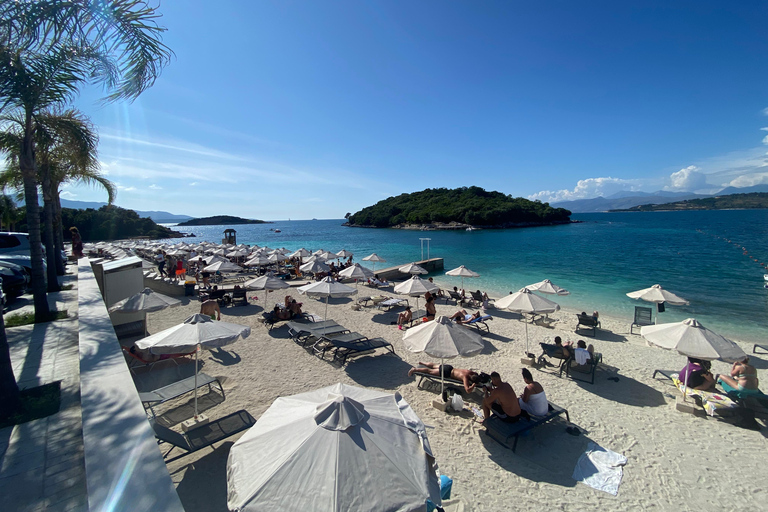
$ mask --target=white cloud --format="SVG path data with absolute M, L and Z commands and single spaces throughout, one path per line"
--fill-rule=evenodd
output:
M 75 194 L 69 191 L 64 191 L 59 194 L 60 196 L 61 197 L 67 199 L 73 199 L 79 196 L 76 195 L 78 194 Z
M 599 196 L 608 196 L 618 192 L 627 190 L 632 191 L 640 190 L 642 184 L 642 180 L 632 179 L 626 179 L 607 177 L 580 179 L 573 190 L 565 189 L 555 191 L 545 190 L 527 197 L 531 200 L 540 200 L 546 202 L 555 202 L 598 197 Z
M 768 172 L 764 173 L 758 173 L 740 176 L 727 183 L 727 186 L 740 187 L 748 187 L 756 185 L 764 184 L 768 184 Z
M 198 182 L 193 182 L 189 183 L 189 186 L 197 186 L 198 184 Z
M 763 115 L 764 115 L 768 116 L 768 108 L 764 108 L 762 111 Z
M 158 186 L 155 184 L 151 184 L 148 188 L 155 190 L 162 190 L 162 187 Z
M 665 190 L 684 191 L 696 191 L 710 186 L 707 182 L 706 175 L 702 173 L 698 167 L 693 164 L 670 175 L 670 184 L 664 187 Z

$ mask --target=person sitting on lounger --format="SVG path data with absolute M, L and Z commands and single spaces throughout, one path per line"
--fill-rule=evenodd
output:
M 512 423 L 516 422 L 522 418 L 529 418 L 529 414 L 525 411 L 521 409 L 518 399 L 511 385 L 501 380 L 500 375 L 496 372 L 491 372 L 491 381 L 493 388 L 491 391 L 484 387 L 485 397 L 482 402 L 483 415 L 485 420 L 489 419 L 492 412 L 505 422 Z
M 574 348 L 571 342 L 566 342 L 563 346 L 563 354 L 567 357 L 572 357 L 576 359 L 578 364 L 585 364 L 587 360 L 591 359 L 595 349 L 591 343 L 588 347 L 584 340 L 578 340 L 576 348 Z M 579 350 L 584 350 L 580 354 Z M 583 358 L 584 362 L 580 362 Z
M 519 398 L 519 404 L 521 409 L 533 415 L 542 416 L 547 414 L 548 410 L 548 400 L 541 384 L 533 380 L 532 373 L 526 368 L 522 368 L 522 375 L 526 386 L 522 394 Z
M 426 301 L 425 307 L 426 311 L 426 317 L 428 321 L 434 320 L 436 315 L 436 310 L 434 302 L 435 300 L 433 296 L 430 296 Z
M 678 377 L 681 383 L 692 389 L 708 391 L 715 391 L 716 380 L 710 371 L 711 365 L 710 361 L 703 361 L 689 357 L 686 366 L 679 372 Z
M 472 393 L 477 385 L 483 385 L 481 376 L 472 370 L 455 368 L 450 365 L 441 365 L 438 363 L 429 363 L 419 362 L 422 367 L 414 367 L 409 370 L 408 375 L 411 376 L 416 373 L 421 373 L 431 375 L 437 377 L 441 376 L 463 382 L 466 393 Z
M 213 320 L 216 315 L 216 320 L 221 320 L 221 313 L 220 308 L 216 299 L 208 299 L 201 304 L 200 314 L 204 314 L 210 316 Z
M 292 318 L 292 314 L 290 310 L 286 308 L 281 308 L 279 304 L 276 304 L 272 313 L 275 319 L 282 320 L 288 320 Z
M 401 312 L 398 316 L 397 324 L 399 329 L 402 329 L 404 325 L 410 324 L 412 320 L 412 312 L 410 306 L 406 306 L 405 311 Z
M 136 356 L 146 363 L 158 361 L 161 359 L 161 356 L 157 355 L 151 353 L 149 349 L 141 349 L 137 346 L 133 345 L 129 350 L 130 353 Z
M 455 321 L 460 324 L 470 322 L 479 318 L 482 316 L 482 312 L 478 311 L 473 314 L 468 314 L 465 309 L 461 309 L 451 316 L 451 320 Z
M 370 284 L 377 287 L 384 287 L 389 286 L 389 283 L 385 280 L 381 281 L 378 274 L 375 274 L 373 278 L 369 279 L 369 284 Z
M 734 362 L 730 373 L 730 377 L 725 375 L 720 375 L 717 381 L 726 393 L 733 391 L 737 391 L 748 394 L 763 394 L 758 388 L 759 383 L 756 370 L 753 366 L 749 364 L 749 357 L 746 357 L 741 361 Z

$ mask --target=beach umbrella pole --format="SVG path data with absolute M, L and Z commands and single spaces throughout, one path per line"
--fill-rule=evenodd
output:
M 528 355 L 529 351 L 528 346 L 529 342 L 528 335 L 528 323 L 529 322 L 525 321 L 525 325 L 526 343 L 526 356 Z
M 444 395 L 444 363 L 444 358 L 441 357 L 441 365 L 439 370 L 441 378 L 441 398 L 444 402 L 446 401 Z
M 196 354 L 195 361 L 195 367 L 194 388 L 195 386 L 194 395 L 194 408 L 195 410 L 194 417 L 196 421 L 198 417 L 197 387 L 197 381 L 199 362 L 199 356 L 200 346 L 198 343 L 197 349 L 195 353 Z

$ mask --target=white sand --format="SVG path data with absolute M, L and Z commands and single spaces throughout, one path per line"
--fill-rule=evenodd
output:
M 594 385 L 557 377 L 552 368 L 532 369 L 533 377 L 541 383 L 551 401 L 569 410 L 571 422 L 586 432 L 578 438 L 567 434 L 565 420 L 556 420 L 521 438 L 515 454 L 486 436 L 483 427 L 468 415 L 442 413 L 430 406 L 437 393 L 416 389 L 416 379 L 406 376 L 410 367 L 430 358 L 405 351 L 401 332 L 389 323 L 397 317 L 370 307 L 353 312 L 350 299 L 332 299 L 327 316 L 352 330 L 371 337 L 381 336 L 393 343 L 397 357 L 382 351 L 355 359 L 342 369 L 318 358 L 288 339 L 285 325 L 270 332 L 258 322 L 262 312 L 263 290 L 253 306 L 223 308 L 222 320 L 252 326 L 252 336 L 227 347 L 226 365 L 203 351 L 204 373 L 225 378 L 226 400 L 206 412 L 212 419 L 245 408 L 257 419 L 276 398 L 342 382 L 402 394 L 428 427 L 429 437 L 442 473 L 453 478 L 453 495 L 474 511 L 523 510 L 712 510 L 726 504 L 736 510 L 761 510 L 768 502 L 765 428 L 759 432 L 741 429 L 718 419 L 695 417 L 675 410 L 676 391 L 669 381 L 651 380 L 653 369 L 680 369 L 684 364 L 683 356 L 647 345 L 641 337 L 629 334 L 630 319 L 601 318 L 602 328 L 595 339 L 575 335 L 575 312 L 560 312 L 550 316 L 558 320 L 553 329 L 529 325 L 531 352 L 541 354 L 538 344 L 560 335 L 565 340 L 585 339 L 603 354 L 605 364 L 598 371 Z M 207 449 L 168 465 L 187 511 L 226 510 L 226 456 L 234 438 L 213 450 Z M 485 336 L 486 350 L 476 358 L 450 360 L 454 366 L 499 372 L 517 391 L 523 387 L 520 358 L 525 348 L 524 324 L 512 312 L 492 310 L 491 334 Z M 618 497 L 576 483 L 571 477 L 575 465 L 590 440 L 629 458 Z M 196 299 L 183 306 L 149 315 L 149 332 L 154 333 L 174 325 L 200 309 Z M 291 293 L 305 303 L 305 310 L 322 316 L 325 304 Z M 451 315 L 457 308 L 439 301 L 438 314 Z M 714 373 L 729 372 L 729 364 L 714 362 Z M 755 356 L 752 361 L 762 373 L 768 364 Z M 270 294 L 270 305 L 286 295 L 280 291 Z M 170 372 L 187 373 L 192 365 L 184 365 Z M 374 295 L 378 292 L 361 286 L 361 295 Z M 618 375 L 619 383 L 606 379 Z M 751 346 L 743 345 L 745 352 L 751 352 Z

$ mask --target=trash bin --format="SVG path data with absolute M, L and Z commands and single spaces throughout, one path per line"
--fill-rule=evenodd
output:
M 195 283 L 185 283 L 185 296 L 194 296 Z

